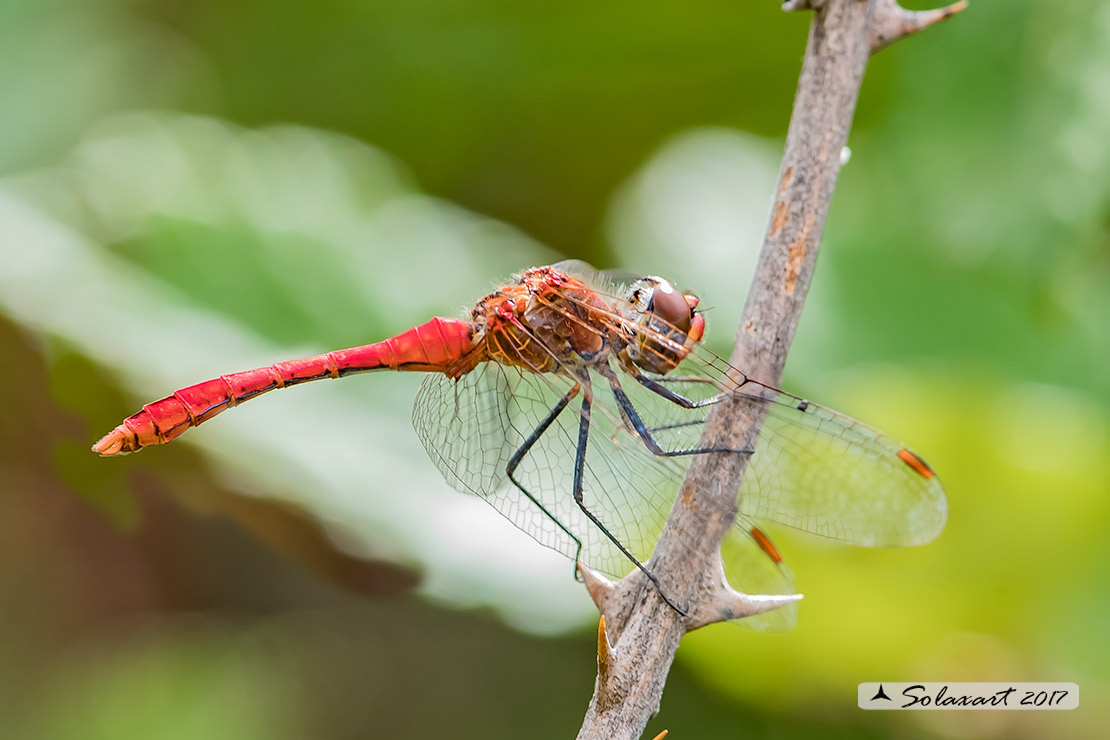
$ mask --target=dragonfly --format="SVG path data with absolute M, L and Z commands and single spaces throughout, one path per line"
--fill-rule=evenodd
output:
M 748 593 L 794 594 L 793 576 L 762 523 L 770 522 L 859 546 L 922 545 L 939 535 L 948 516 L 945 493 L 932 467 L 904 444 L 863 423 L 750 377 L 703 346 L 706 323 L 696 296 L 655 275 L 621 282 L 575 261 L 528 269 L 477 302 L 465 318 L 436 318 L 382 341 L 219 377 L 180 389 L 143 407 L 92 446 L 102 456 L 119 455 L 168 442 L 230 408 L 269 391 L 311 381 L 382 370 L 427 372 L 415 399 L 412 422 L 429 457 L 453 488 L 480 496 L 533 539 L 597 571 L 619 577 L 637 568 L 647 575 L 667 603 L 682 614 L 646 564 L 692 458 L 701 455 L 751 455 L 739 494 L 739 513 L 721 548 L 728 582 Z M 753 450 L 701 446 L 707 410 L 726 399 L 765 421 Z M 784 629 L 795 622 L 793 605 L 743 620 L 756 629 Z

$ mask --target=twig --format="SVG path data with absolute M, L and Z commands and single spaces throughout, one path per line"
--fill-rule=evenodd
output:
M 779 384 L 812 273 L 866 63 L 873 52 L 963 9 L 964 1 L 943 10 L 915 13 L 901 9 L 894 0 L 787 0 L 784 10 L 814 10 L 775 199 L 766 235 L 730 361 L 764 383 Z M 745 455 L 695 457 L 649 564 L 669 596 L 688 606 L 685 619 L 668 607 L 638 571 L 614 584 L 582 569 L 592 597 L 605 618 L 604 681 L 600 676 L 578 739 L 583 740 L 637 739 L 650 718 L 658 709 L 665 680 L 682 635 L 698 626 L 774 607 L 730 589 L 720 566 L 720 545 L 737 512 L 737 494 L 749 457 Z M 753 448 L 763 422 L 737 404 L 720 403 L 707 418 L 701 447 Z M 697 541 L 680 533 L 700 532 Z

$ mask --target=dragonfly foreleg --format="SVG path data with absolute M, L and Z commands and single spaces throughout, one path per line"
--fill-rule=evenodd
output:
M 664 397 L 671 403 L 687 408 L 701 408 L 722 402 L 734 392 L 724 391 L 699 401 L 693 401 L 680 393 L 676 393 L 662 383 L 664 382 L 675 383 L 710 383 L 716 385 L 712 379 L 693 377 L 661 377 L 657 379 L 636 371 L 631 373 L 638 383 L 646 388 L 651 392 Z
M 706 384 L 718 386 L 719 382 L 711 377 L 696 375 L 681 376 L 662 375 L 651 378 L 660 383 L 675 383 L 698 384 Z
M 705 418 L 701 418 L 687 421 L 668 424 L 652 427 L 648 427 L 648 431 L 654 434 L 655 432 L 668 431 L 676 429 L 694 426 L 698 426 L 704 424 L 706 420 Z
M 618 538 L 614 536 L 585 504 L 583 480 L 590 425 L 590 396 L 583 397 L 578 440 L 574 466 L 573 493 L 575 501 L 580 509 L 595 526 L 650 580 L 665 603 L 681 616 L 687 616 L 687 610 L 678 606 L 666 594 L 657 578 Z
M 608 374 L 608 379 L 615 399 L 622 415 L 627 418 L 632 427 L 648 449 L 657 456 L 668 457 L 712 453 L 753 453 L 754 449 L 737 449 L 725 447 L 694 448 L 678 450 L 665 450 L 657 443 L 652 434 L 639 415 L 631 401 L 614 375 Z M 705 420 L 696 420 L 691 422 L 664 426 L 657 429 L 668 429 L 701 423 Z
M 506 473 L 508 478 L 519 491 L 528 499 L 562 531 L 576 543 L 575 563 L 575 577 L 578 577 L 577 564 L 582 548 L 582 541 L 576 536 L 531 493 L 515 478 L 514 473 L 526 455 L 547 430 L 559 415 L 578 394 L 582 388 L 581 384 L 575 383 L 529 435 L 511 457 L 506 467 Z

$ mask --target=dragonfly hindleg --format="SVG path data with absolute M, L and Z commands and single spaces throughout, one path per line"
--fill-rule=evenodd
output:
M 592 511 L 585 506 L 583 480 L 590 425 L 590 397 L 583 397 L 578 441 L 575 458 L 573 488 L 574 499 L 580 509 L 599 530 L 650 580 L 665 603 L 681 616 L 687 616 L 687 610 L 678 606 L 667 596 L 658 579 L 620 540 L 611 533 Z

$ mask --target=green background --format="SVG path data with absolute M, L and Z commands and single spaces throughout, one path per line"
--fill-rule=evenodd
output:
M 766 2 L 523 3 L 500 0 L 239 0 L 0 0 L 0 652 L 0 736 L 26 738 L 571 737 L 593 690 L 595 620 L 566 563 L 524 540 L 493 547 L 482 534 L 494 512 L 444 492 L 408 425 L 417 379 L 380 376 L 310 387 L 231 413 L 175 445 L 121 460 L 97 460 L 87 446 L 146 400 L 222 372 L 382 338 L 435 315 L 453 315 L 519 268 L 569 257 L 672 276 L 704 297 L 714 349 L 727 351 L 765 224 L 809 20 Z M 686 638 L 649 736 L 667 727 L 673 737 L 1099 737 L 1110 719 L 1110 589 L 1110 6 L 1095 0 L 978 2 L 956 19 L 876 55 L 867 72 L 812 291 L 787 369 L 786 387 L 903 437 L 939 471 L 949 493 L 950 523 L 938 541 L 919 549 L 867 551 L 773 530 L 806 596 L 796 630 L 776 636 L 716 625 Z M 865 713 L 854 706 L 859 681 L 1071 681 L 1081 685 L 1080 709 L 1066 713 Z

